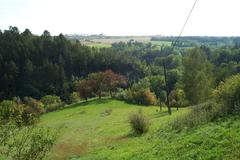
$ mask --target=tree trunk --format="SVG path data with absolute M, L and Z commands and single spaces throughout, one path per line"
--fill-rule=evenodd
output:
M 110 89 L 110 95 L 112 99 L 113 97 L 113 95 L 111 90 Z
M 163 63 L 164 73 L 165 83 L 166 87 L 167 97 L 167 105 L 166 103 L 167 106 L 169 115 L 171 115 L 172 111 L 171 113 L 171 108 L 169 104 L 169 93 L 168 86 L 167 75 L 166 70 L 165 59 Z

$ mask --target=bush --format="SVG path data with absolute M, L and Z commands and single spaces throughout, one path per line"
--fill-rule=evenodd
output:
M 136 113 L 134 113 L 129 116 L 129 121 L 132 128 L 134 132 L 134 133 L 138 134 L 142 134 L 147 132 L 149 128 L 150 123 L 149 122 L 147 118 L 140 112 Z
M 157 101 L 155 95 L 149 90 L 151 89 L 141 89 L 137 90 L 133 89 L 129 89 L 131 90 L 128 90 L 127 95 L 127 100 L 128 102 L 142 105 L 153 105 L 157 103 Z
M 76 92 L 74 92 L 70 94 L 69 98 L 69 102 L 70 104 L 73 103 L 77 103 L 80 99 L 80 97 L 78 93 Z
M 126 91 L 122 89 L 118 89 L 118 91 L 115 95 L 114 93 L 114 98 L 118 100 L 125 100 L 123 101 L 127 100 L 127 92 Z
M 0 120 L 3 124 L 7 123 L 11 121 L 15 122 L 18 126 L 27 125 L 33 124 L 38 121 L 40 115 L 44 113 L 45 111 L 42 103 L 34 99 L 29 97 L 25 97 L 24 99 L 24 103 L 19 99 L 18 98 L 14 98 L 14 101 L 6 100 L 0 103 Z
M 56 131 L 49 128 L 31 127 L 22 127 L 20 128 L 11 124 L 7 124 L 3 126 L 0 126 L 1 130 L 0 131 L 1 139 L 0 137 L 0 142 L 2 142 L 0 145 L 1 149 L 2 149 L 0 154 L 10 159 L 25 160 L 42 160 L 50 150 L 54 144 L 55 141 L 57 137 L 57 133 Z
M 170 121 L 170 125 L 173 130 L 180 131 L 183 129 L 193 128 L 198 126 L 199 125 L 204 124 L 213 120 L 218 116 L 218 108 L 216 105 L 216 104 L 210 102 L 208 103 L 202 104 L 194 106 L 191 107 L 191 110 L 187 113 L 177 117 L 171 122 Z
M 4 101 L 0 103 L 0 123 L 5 124 L 11 121 L 12 121 L 18 125 L 22 125 L 23 122 L 22 118 L 24 110 L 24 106 L 26 105 L 21 104 L 17 104 L 16 102 L 9 100 L 4 100 Z
M 3 144 L 4 146 L 8 140 L 9 140 L 11 135 L 15 135 L 15 134 L 17 127 L 15 124 L 9 122 L 4 124 L 0 123 L 0 148 Z M 0 151 L 0 156 L 1 154 L 1 149 Z
M 151 89 L 147 89 L 144 93 L 143 95 L 144 99 L 145 106 L 146 105 L 154 105 L 158 102 L 157 101 L 156 97 L 154 93 L 149 90 Z
M 56 103 L 60 103 L 61 101 L 60 97 L 53 95 L 47 95 L 43 97 L 42 97 L 40 101 L 45 105 L 56 104 Z
M 17 105 L 14 101 L 6 100 L 4 100 L 4 101 L 0 103 L 0 119 L 2 122 L 9 121 L 11 117 L 15 114 L 15 109 Z
M 188 104 L 187 100 L 185 98 L 185 94 L 183 90 L 181 89 L 176 89 L 172 91 L 171 92 L 169 96 L 169 103 L 171 104 L 168 104 L 172 107 L 176 107 L 178 108 L 180 107 L 187 106 Z
M 45 108 L 46 112 L 51 112 L 57 110 L 58 110 L 64 107 L 66 105 L 61 101 L 60 97 L 53 95 L 48 95 L 46 96 L 45 96 L 41 98 L 41 102 L 45 105 Z
M 22 119 L 22 123 L 25 125 L 30 125 L 35 123 L 38 122 L 39 118 L 41 114 L 45 113 L 45 111 L 44 106 L 42 102 L 38 101 L 37 100 L 30 97 L 24 97 L 24 101 L 23 99 L 24 104 L 22 104 L 23 108 Z
M 221 114 L 227 114 L 240 113 L 240 74 L 238 74 L 226 79 L 225 82 L 221 82 L 218 87 L 214 90 L 213 95 L 215 102 L 221 106 Z
M 29 106 L 33 109 L 34 113 L 34 114 L 39 115 L 43 114 L 45 112 L 44 108 L 44 104 L 40 101 L 37 100 L 30 97 L 24 97 L 24 104 L 28 105 Z
M 58 103 L 45 106 L 46 112 L 51 112 L 62 109 L 65 105 L 65 103 L 63 102 L 59 103 Z

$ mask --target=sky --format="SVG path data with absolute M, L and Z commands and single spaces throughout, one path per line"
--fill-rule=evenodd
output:
M 17 26 L 21 32 L 27 28 L 30 29 L 32 33 L 40 35 L 44 30 L 48 30 L 53 35 L 57 35 L 61 33 L 66 34 L 93 34 L 118 35 L 157 35 L 174 36 L 178 35 L 195 0 L 0 0 L 0 29 L 3 30 L 8 29 L 9 26 Z M 185 36 L 240 36 L 240 23 L 239 19 L 240 13 L 240 0 L 198 0 L 195 8 L 182 35 Z

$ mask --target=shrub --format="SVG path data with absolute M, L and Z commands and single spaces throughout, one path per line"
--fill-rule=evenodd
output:
M 180 131 L 185 128 L 187 128 L 185 129 L 197 127 L 199 125 L 204 124 L 213 120 L 217 117 L 218 113 L 218 108 L 215 103 L 209 102 L 208 103 L 200 104 L 201 105 L 192 106 L 189 112 L 180 116 L 176 117 L 173 121 L 170 122 L 170 125 L 173 130 Z
M 65 106 L 65 103 L 63 102 L 60 103 L 52 104 L 45 106 L 46 110 L 46 112 L 51 112 L 61 109 Z
M 80 99 L 80 97 L 78 93 L 76 92 L 74 92 L 70 94 L 69 98 L 69 102 L 72 103 L 77 103 Z
M 215 102 L 221 106 L 221 114 L 227 114 L 240 113 L 240 74 L 238 74 L 226 79 L 225 82 L 221 82 L 218 87 L 214 90 L 213 95 Z
M 126 91 L 122 89 L 118 89 L 118 91 L 114 96 L 115 99 L 120 100 L 127 100 L 127 92 Z
M 14 124 L 10 122 L 4 124 L 0 123 L 0 148 L 1 146 L 1 145 L 5 145 L 6 143 L 10 138 L 10 136 L 11 136 L 15 135 L 17 128 L 18 127 Z M 0 151 L 0 156 L 1 154 L 1 149 Z
M 11 121 L 15 122 L 18 126 L 33 124 L 38 121 L 40 115 L 44 113 L 45 111 L 42 103 L 34 99 L 29 97 L 25 97 L 24 99 L 24 103 L 18 98 L 14 98 L 14 101 L 4 100 L 4 101 L 0 103 L 0 120 L 3 124 L 7 123 Z
M 188 103 L 186 99 L 185 98 L 185 94 L 183 90 L 181 89 L 176 89 L 172 91 L 171 92 L 169 96 L 169 102 L 171 107 L 177 107 L 177 109 L 180 107 L 186 106 Z
M 157 103 L 157 101 L 155 95 L 148 89 L 140 89 L 138 90 L 134 89 L 130 89 L 129 91 L 128 89 L 127 96 L 127 100 L 128 102 L 142 105 L 153 105 Z
M 46 112 L 49 112 L 57 110 L 63 108 L 65 104 L 61 101 L 60 97 L 53 95 L 49 95 L 45 96 L 41 98 L 41 102 L 45 105 L 45 108 Z
M 25 125 L 31 125 L 37 122 L 38 122 L 39 118 L 40 115 L 36 112 L 36 110 L 30 106 L 23 104 L 22 103 L 23 108 L 23 112 L 21 116 L 22 124 Z
M 39 115 L 43 114 L 45 112 L 44 108 L 44 104 L 40 101 L 37 100 L 30 97 L 24 97 L 24 103 L 32 108 L 34 112 L 34 114 Z
M 147 89 L 144 93 L 144 100 L 146 105 L 153 105 L 157 103 L 157 101 L 156 97 L 153 92 L 150 91 L 150 89 Z
M 129 121 L 133 131 L 134 131 L 134 133 L 138 134 L 142 134 L 147 132 L 149 128 L 149 124 L 150 124 L 147 118 L 140 112 L 136 113 L 134 113 L 129 116 Z
M 5 100 L 4 101 L 0 103 L 0 115 L 1 121 L 8 121 L 11 117 L 13 113 L 14 112 L 12 112 L 14 108 L 16 105 L 17 104 L 13 101 Z
M 8 121 L 13 121 L 19 125 L 22 123 L 22 114 L 24 109 L 23 106 L 24 105 L 18 104 L 16 102 L 8 100 L 4 100 L 4 101 L 0 103 L 0 122 L 4 124 L 10 122 Z
M 30 97 L 24 97 L 24 101 L 23 99 L 24 104 L 22 104 L 23 109 L 22 116 L 22 123 L 25 125 L 30 125 L 35 123 L 38 122 L 40 115 L 44 113 L 45 111 L 44 106 L 42 102 L 38 101 L 37 100 Z
M 43 97 L 42 97 L 40 101 L 45 105 L 54 104 L 62 102 L 61 101 L 60 97 L 59 97 L 55 95 L 47 95 Z
M 12 125 L 3 125 L 5 126 L 0 126 L 1 130 L 0 131 L 0 135 L 6 138 L 1 139 L 0 137 L 0 139 L 3 143 L 0 144 L 0 146 L 2 149 L 1 155 L 3 155 L 7 158 L 11 159 L 24 160 L 42 160 L 50 150 L 52 147 L 57 137 L 57 132 L 48 128 L 32 127 L 22 127 L 20 128 L 16 126 Z M 11 134 L 8 133 L 11 132 Z

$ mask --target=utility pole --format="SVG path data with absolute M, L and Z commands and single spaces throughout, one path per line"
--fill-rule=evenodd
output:
M 175 41 L 172 41 L 171 50 L 172 52 L 174 49 L 174 48 L 179 40 L 187 24 L 188 20 L 189 20 L 192 13 L 195 7 L 198 0 L 195 0 L 195 1 L 189 13 L 183 26 L 181 29 L 179 36 L 177 37 Z M 172 112 L 171 113 L 171 108 L 169 104 L 169 91 L 168 84 L 167 73 L 166 66 L 165 57 L 163 59 L 163 66 L 164 72 L 165 84 L 167 95 L 167 102 L 168 112 L 170 116 Z M 161 51 L 163 51 L 163 45 L 161 48 Z M 164 50 L 164 57 L 165 56 L 166 56 L 165 52 L 166 53 Z
M 165 87 L 167 95 L 166 96 L 167 99 L 165 100 L 167 100 L 166 103 L 168 110 L 169 115 L 173 114 L 172 113 L 171 108 L 169 104 L 169 93 L 170 95 L 169 91 L 168 82 L 167 74 L 166 61 L 165 59 L 167 55 L 166 52 L 167 51 L 169 51 L 163 48 L 165 46 L 161 46 L 161 50 L 160 51 L 163 55 L 163 59 L 162 61 L 164 73 Z
M 167 105 L 166 103 L 167 106 L 169 115 L 171 115 L 172 111 L 171 113 L 171 108 L 169 104 L 169 92 L 168 85 L 167 74 L 165 60 L 164 58 L 163 63 L 164 74 L 165 82 L 165 86 L 167 95 L 166 99 L 167 97 Z
M 171 113 L 171 108 L 169 104 L 169 93 L 168 80 L 167 76 L 166 61 L 165 59 L 167 55 L 166 53 L 166 49 L 163 49 L 163 46 L 161 46 L 161 52 L 162 52 L 164 57 L 163 58 L 163 63 L 162 61 L 163 65 L 164 73 L 165 86 L 167 95 L 166 96 L 167 100 L 166 103 L 168 110 L 169 115 L 171 115 L 172 111 Z

